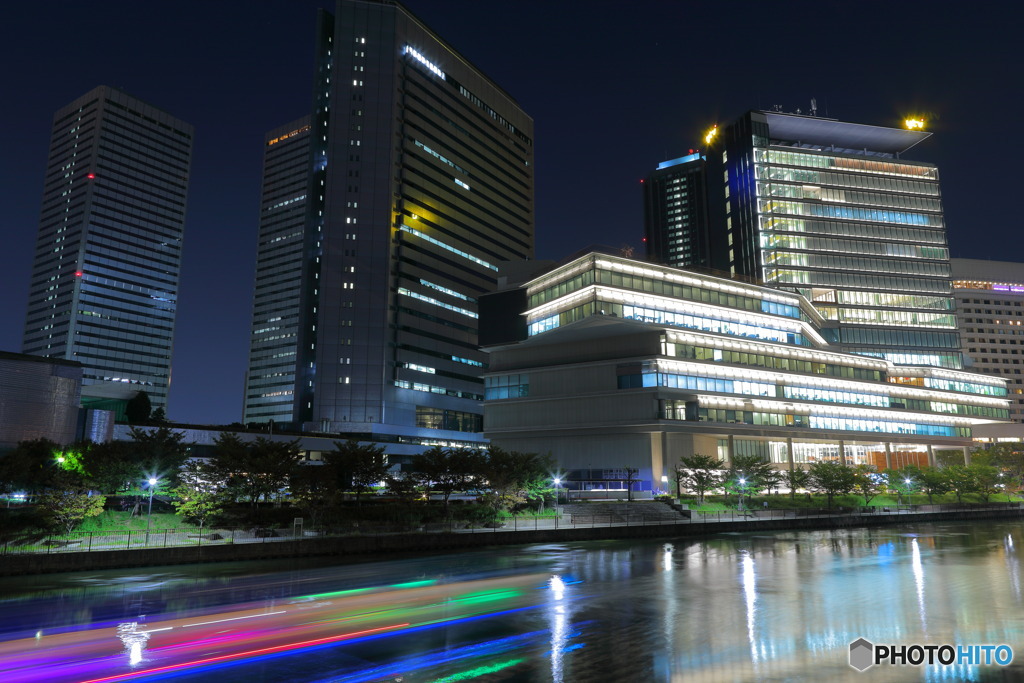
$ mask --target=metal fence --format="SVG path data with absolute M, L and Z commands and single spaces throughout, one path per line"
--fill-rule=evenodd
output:
M 789 508 L 737 509 L 707 512 L 684 510 L 678 513 L 645 514 L 624 510 L 620 512 L 582 512 L 578 510 L 559 516 L 516 516 L 485 526 L 474 526 L 464 521 L 452 520 L 420 524 L 373 522 L 359 522 L 319 529 L 304 528 L 300 525 L 290 528 L 251 527 L 247 528 L 170 529 L 88 532 L 75 532 L 4 541 L 0 546 L 0 555 L 141 549 L 291 541 L 314 541 L 319 538 L 406 533 L 469 533 L 473 534 L 577 528 L 706 524 L 810 518 L 873 517 L 889 514 L 912 516 L 927 513 L 964 511 L 1015 510 L 1024 514 L 1022 503 L 990 503 L 975 504 L 896 505 L 885 507 L 836 508 Z

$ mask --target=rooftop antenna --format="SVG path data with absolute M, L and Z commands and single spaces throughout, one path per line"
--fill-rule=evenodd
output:
M 810 116 L 817 116 L 817 107 L 816 98 L 812 97 L 810 103 Z

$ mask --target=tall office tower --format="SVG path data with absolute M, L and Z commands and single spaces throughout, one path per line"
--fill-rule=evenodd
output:
M 970 360 L 972 370 L 999 376 L 1006 380 L 1010 400 L 1010 419 L 1024 423 L 1024 303 L 1024 263 L 953 258 L 952 263 L 953 291 L 957 305 L 957 314 L 965 353 Z
M 481 441 L 484 354 L 478 350 L 477 297 L 496 285 L 498 262 L 532 257 L 534 248 L 532 121 L 507 94 L 399 4 L 382 0 L 340 0 L 333 15 L 322 10 L 318 17 L 316 75 L 309 135 L 308 177 L 294 384 L 287 389 L 249 387 L 245 415 L 255 417 L 260 405 L 279 391 L 293 391 L 289 423 L 307 430 L 357 434 L 410 443 Z M 255 310 L 272 291 L 257 291 Z M 250 379 L 262 373 L 251 365 Z
M 172 347 L 193 136 L 193 126 L 114 88 L 99 86 L 58 111 L 54 118 L 22 350 L 28 354 L 78 361 L 84 365 L 82 401 L 128 398 L 141 389 L 147 392 L 154 408 L 166 406 L 170 378 Z
M 689 155 L 662 163 L 644 181 L 645 239 L 647 257 L 654 261 L 675 267 L 714 267 L 709 226 L 706 160 L 700 153 L 691 151 Z
M 261 422 L 290 423 L 292 419 L 301 300 L 303 256 L 310 160 L 310 116 L 268 132 L 264 146 L 263 182 L 259 223 L 255 291 L 244 407 L 244 423 Z
M 934 165 L 901 158 L 906 151 L 931 135 L 926 132 L 843 122 L 825 118 L 768 111 L 751 111 L 719 134 L 714 155 L 723 168 L 709 171 L 709 177 L 725 195 L 725 227 L 730 270 L 804 294 L 834 327 L 827 334 L 846 351 L 883 358 L 899 364 L 962 368 L 950 280 L 950 267 L 937 170 Z

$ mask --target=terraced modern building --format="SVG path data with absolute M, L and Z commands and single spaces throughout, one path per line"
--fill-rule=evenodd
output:
M 966 459 L 974 425 L 1008 419 L 1007 383 L 1000 377 L 931 366 L 899 366 L 888 360 L 840 351 L 821 334 L 825 320 L 814 305 L 799 294 L 603 254 L 588 254 L 524 283 L 526 338 L 492 345 L 486 381 L 485 435 L 502 447 L 555 454 L 570 487 L 590 487 L 620 479 L 624 467 L 638 468 L 646 489 L 658 488 L 682 455 L 702 453 L 728 460 L 737 454 L 758 455 L 783 469 L 828 460 L 888 467 L 935 462 L 935 449 L 961 449 Z
M 22 349 L 27 354 L 79 362 L 83 365 L 82 398 L 85 405 L 99 406 L 146 391 L 154 408 L 165 408 L 171 375 L 171 362 L 194 127 L 164 111 L 108 86 L 99 86 L 58 111 L 54 117 Z
M 514 99 L 400 4 L 381 0 L 338 0 L 334 14 L 321 10 L 316 33 L 316 77 L 308 131 L 286 125 L 268 138 L 250 362 L 245 400 L 246 422 L 284 422 L 294 429 L 410 444 L 481 445 L 484 354 L 478 348 L 478 297 L 495 286 L 499 262 L 532 258 L 534 249 L 533 123 Z M 292 163 L 305 153 L 304 169 Z M 273 139 L 299 131 L 271 146 Z

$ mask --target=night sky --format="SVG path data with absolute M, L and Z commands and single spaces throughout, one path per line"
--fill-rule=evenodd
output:
M 408 9 L 518 100 L 535 121 L 537 258 L 557 258 L 592 244 L 641 246 L 643 214 L 639 180 L 662 161 L 686 154 L 713 122 L 727 123 L 750 108 L 807 109 L 814 96 L 820 115 L 868 124 L 897 125 L 906 114 L 924 114 L 934 135 L 906 156 L 939 165 L 952 256 L 1022 261 L 1019 214 L 1012 207 L 1020 197 L 1024 140 L 1018 126 L 1024 101 L 1018 31 L 1024 12 L 1016 3 L 839 2 L 523 0 L 519 1 L 407 0 Z M 315 10 L 331 0 L 182 0 L 174 2 L 34 2 L 7 5 L 0 35 L 4 134 L 0 147 L 0 233 L 4 242 L 0 254 L 0 350 L 19 351 L 53 112 L 99 84 L 114 85 L 195 125 L 196 131 L 168 417 L 181 422 L 223 424 L 240 419 L 253 281 L 263 134 L 310 111 Z

